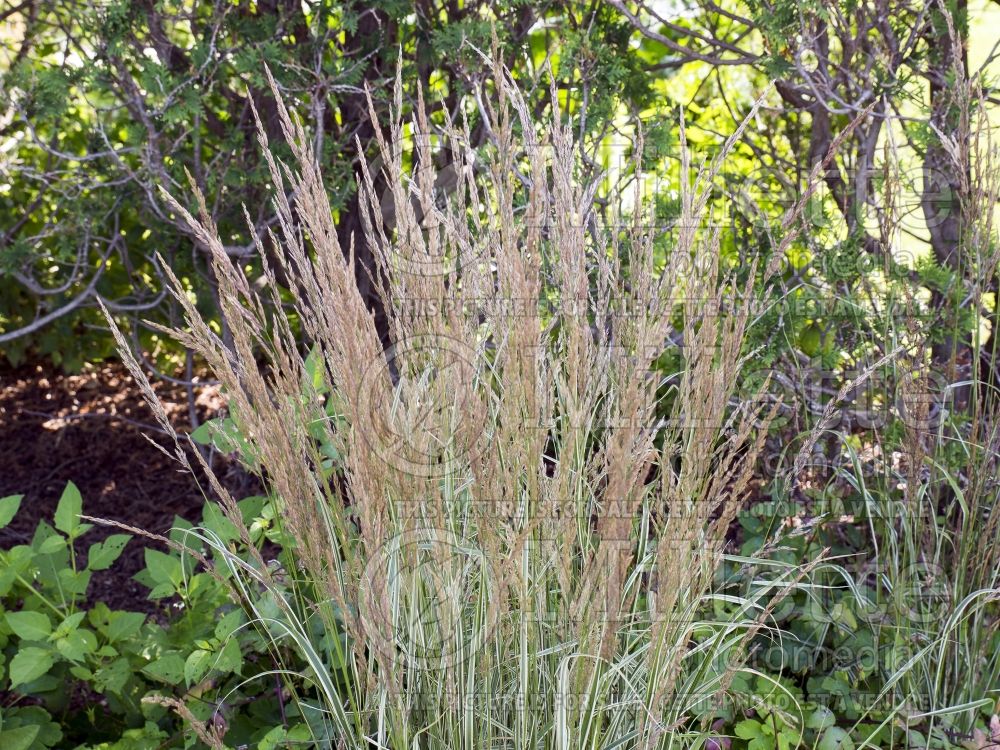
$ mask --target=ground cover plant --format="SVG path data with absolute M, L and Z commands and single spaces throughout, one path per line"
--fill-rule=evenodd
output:
M 295 728 L 296 707 L 282 708 L 283 693 L 270 679 L 251 679 L 274 668 L 269 643 L 255 630 L 247 629 L 243 612 L 232 600 L 224 582 L 197 568 L 198 551 L 186 538 L 192 523 L 176 517 L 174 532 L 144 550 L 145 566 L 135 578 L 144 586 L 151 601 L 168 603 L 162 614 L 113 609 L 87 595 L 92 575 L 113 565 L 129 543 L 136 543 L 131 533 L 116 533 L 101 542 L 85 542 L 94 525 L 80 520 L 87 506 L 72 482 L 65 489 L 52 522 L 41 521 L 29 543 L 0 552 L 0 664 L 3 668 L 0 688 L 7 697 L 1 712 L 0 741 L 5 749 L 24 750 L 71 747 L 126 749 L 193 746 L 198 740 L 170 706 L 183 706 L 182 716 L 188 720 L 207 719 L 225 723 L 227 734 L 235 744 L 272 747 L 280 740 L 304 736 L 304 727 Z M 271 510 L 263 497 L 248 497 L 239 503 L 249 524 L 258 523 L 254 539 L 263 543 Z M 224 538 L 231 528 L 211 504 L 200 522 Z M 20 510 L 21 496 L 0 499 L 0 527 L 6 526 Z M 273 717 L 285 715 L 289 726 L 274 726 Z

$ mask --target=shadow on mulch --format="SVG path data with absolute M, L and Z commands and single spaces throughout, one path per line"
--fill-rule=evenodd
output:
M 66 482 L 72 480 L 82 492 L 84 514 L 114 520 L 163 535 L 170 530 L 176 515 L 191 521 L 200 520 L 204 497 L 195 478 L 153 445 L 150 440 L 172 452 L 173 442 L 158 426 L 133 379 L 122 364 L 108 361 L 87 367 L 80 375 L 65 375 L 39 363 L 16 368 L 0 367 L 0 496 L 24 494 L 20 510 L 14 521 L 0 532 L 0 549 L 29 542 L 39 519 L 50 522 Z M 111 569 L 94 573 L 90 587 L 90 600 L 106 602 L 111 608 L 153 612 L 157 607 L 146 599 L 147 590 L 131 579 L 143 567 L 145 540 L 136 537 Z M 188 397 L 185 388 L 161 381 L 153 384 L 178 434 L 190 431 Z M 214 468 L 237 499 L 260 491 L 254 480 L 223 457 L 215 457 Z M 203 387 L 197 395 L 195 406 L 199 421 L 213 417 L 225 404 L 213 387 Z M 97 525 L 79 542 L 81 550 L 119 530 Z

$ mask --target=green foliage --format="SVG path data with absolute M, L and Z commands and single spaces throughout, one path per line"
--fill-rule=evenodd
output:
M 371 151 L 366 88 L 380 113 L 391 96 L 397 54 L 401 51 L 407 102 L 416 95 L 416 83 L 456 115 L 455 106 L 481 76 L 494 31 L 509 53 L 505 60 L 518 80 L 541 82 L 546 55 L 567 93 L 567 113 L 575 117 L 585 99 L 588 103 L 587 132 L 601 138 L 621 106 L 639 112 L 655 104 L 654 78 L 648 74 L 649 44 L 633 45 L 630 23 L 609 5 L 566 4 L 423 8 L 401 0 L 373 2 L 257 3 L 236 7 L 171 0 L 140 5 L 122 1 L 66 4 L 44 0 L 32 4 L 31 19 L 0 39 L 5 52 L 0 108 L 7 163 L 0 170 L 0 227 L 4 227 L 0 261 L 0 335 L 29 326 L 42 314 L 68 310 L 26 336 L 3 343 L 2 356 L 13 365 L 37 355 L 69 370 L 110 355 L 114 348 L 96 304 L 98 296 L 118 314 L 131 318 L 140 347 L 159 356 L 162 365 L 176 364 L 176 347 L 140 321 L 174 323 L 175 307 L 162 294 L 165 278 L 154 254 L 159 253 L 207 311 L 215 309 L 205 248 L 190 249 L 190 228 L 161 200 L 161 187 L 188 203 L 188 172 L 209 200 L 210 210 L 226 245 L 253 250 L 242 207 L 250 206 L 261 229 L 269 219 L 267 167 L 259 157 L 251 105 L 258 110 L 277 156 L 287 158 L 265 72 L 265 65 L 296 106 L 312 113 L 309 126 L 323 132 L 320 156 L 331 191 L 330 204 L 344 227 L 361 226 L 356 196 L 357 137 L 363 150 Z M 476 108 L 464 108 L 480 148 L 487 141 Z M 251 251 L 244 259 L 252 275 L 260 275 L 260 260 Z M 548 87 L 538 85 L 533 106 L 543 102 Z M 81 294 L 82 305 L 67 308 Z
M 200 567 L 190 553 L 198 545 L 192 534 L 209 533 L 220 539 L 232 538 L 234 527 L 209 503 L 200 531 L 178 518 L 167 553 L 149 546 L 145 550 L 146 567 L 135 578 L 150 589 L 150 599 L 166 605 L 158 618 L 141 612 L 119 611 L 89 599 L 87 591 L 91 573 L 111 567 L 129 543 L 136 543 L 129 534 L 115 534 L 89 545 L 82 561 L 75 552 L 92 527 L 79 521 L 83 501 L 75 485 L 68 484 L 59 503 L 53 525 L 41 521 L 30 543 L 0 552 L 0 689 L 15 699 L 0 709 L 0 747 L 27 750 L 70 747 L 130 750 L 176 747 L 203 747 L 174 713 L 143 698 L 160 695 L 180 700 L 201 720 L 210 721 L 218 712 L 228 724 L 226 743 L 279 748 L 282 742 L 307 739 L 312 734 L 298 707 L 283 694 L 282 682 L 267 673 L 274 667 L 268 643 L 231 602 L 225 579 Z M 259 542 L 273 526 L 274 511 L 267 499 L 254 496 L 241 504 Z M 0 529 L 16 515 L 21 497 L 0 498 Z M 274 727 L 283 710 L 288 722 L 285 727 Z
M 716 573 L 721 589 L 739 601 L 782 569 L 748 565 L 761 550 L 771 548 L 770 560 L 806 571 L 797 589 L 769 614 L 768 625 L 754 638 L 753 676 L 737 675 L 732 689 L 738 711 L 722 714 L 731 732 L 749 748 L 810 747 L 957 747 L 973 731 L 988 734 L 987 724 L 1000 707 L 994 698 L 1000 685 L 1000 666 L 997 655 L 996 606 L 981 597 L 997 587 L 997 573 L 991 561 L 980 569 L 967 558 L 978 543 L 960 531 L 974 518 L 993 518 L 988 497 L 957 496 L 948 509 L 912 505 L 905 485 L 906 471 L 888 464 L 862 462 L 850 440 L 840 437 L 849 463 L 824 484 L 791 494 L 780 481 L 768 488 L 768 498 L 740 514 L 742 549 Z M 947 467 L 963 460 L 936 454 L 942 462 L 921 487 L 922 498 L 958 485 Z M 905 429 L 884 429 L 884 449 L 903 448 Z M 718 603 L 715 609 L 721 618 L 733 605 Z M 946 538 L 955 545 L 946 553 L 942 543 Z M 977 511 L 964 505 L 979 503 Z M 959 671 L 951 678 L 951 664 Z M 814 471 L 830 470 L 821 464 Z

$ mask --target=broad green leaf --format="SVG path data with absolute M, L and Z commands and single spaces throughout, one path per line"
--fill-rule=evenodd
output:
M 206 421 L 191 433 L 191 438 L 194 442 L 204 445 L 212 445 L 221 452 L 227 454 L 240 451 L 241 446 L 247 446 L 239 434 L 234 422 L 229 416 Z
M 93 571 L 107 570 L 122 553 L 132 536 L 127 534 L 115 534 L 108 537 L 105 541 L 95 543 L 89 547 L 87 567 Z
M 843 625 L 848 630 L 852 632 L 857 629 L 857 622 L 850 608 L 841 599 L 834 607 L 831 614 L 833 621 Z
M 4 750 L 28 750 L 33 744 L 40 731 L 40 727 L 36 725 L 29 725 L 3 731 L 0 731 L 0 747 Z
M 229 637 L 244 621 L 244 612 L 240 609 L 233 609 L 222 617 L 216 625 L 214 633 L 216 638 L 223 640 Z
M 33 611 L 24 611 L 22 612 L 10 612 L 6 614 L 6 620 L 12 631 L 22 640 L 35 641 L 45 640 L 52 633 L 52 627 L 50 619 L 45 613 Z
M 139 612 L 115 611 L 110 614 L 108 620 L 108 624 L 106 632 L 108 640 L 112 642 L 135 635 L 139 631 L 146 619 L 145 615 Z
M 0 498 L 0 529 L 6 527 L 17 513 L 24 495 L 13 495 L 4 498 Z
M 52 666 L 54 662 L 52 653 L 45 649 L 37 647 L 27 647 L 19 650 L 10 662 L 9 669 L 10 684 L 11 688 L 30 682 L 46 674 Z
M 184 677 L 188 686 L 193 685 L 201 680 L 210 668 L 215 657 L 212 653 L 204 649 L 197 649 L 191 652 L 185 662 L 184 667 Z
M 32 564 L 34 556 L 34 550 L 29 545 L 18 545 L 3 554 L 4 564 L 0 566 L 0 596 L 6 596 L 13 586 L 17 576 L 26 572 Z
M 213 424 L 216 420 L 210 420 L 204 422 L 189 434 L 191 438 L 195 443 L 202 445 L 211 445 L 212 439 L 215 429 Z
M 300 723 L 293 726 L 289 729 L 280 726 L 273 729 L 265 735 L 257 746 L 257 750 L 277 750 L 281 748 L 305 745 L 315 740 L 315 735 L 308 725 Z
M 238 641 L 234 638 L 228 640 L 213 660 L 212 667 L 223 672 L 239 673 L 243 665 L 241 652 Z
M 173 519 L 168 537 L 172 541 L 184 545 L 198 544 L 189 533 L 194 527 L 192 523 L 176 514 Z
M 785 728 L 778 732 L 776 739 L 779 750 L 792 750 L 797 747 L 797 742 L 799 738 L 799 734 L 791 728 Z
M 317 344 L 311 350 L 304 363 L 303 383 L 308 393 L 309 387 L 317 393 L 321 394 L 326 392 L 325 377 L 325 364 L 320 346 Z
M 77 612 L 66 617 L 57 627 L 54 635 L 58 638 L 64 637 L 76 629 L 85 617 L 85 612 Z
M 818 750 L 854 750 L 855 746 L 847 731 L 839 727 L 832 726 L 828 728 L 825 732 L 818 746 Z
M 176 586 L 173 584 L 168 582 L 153 585 L 147 597 L 149 600 L 157 600 L 173 596 L 177 591 Z
M 6 596 L 12 588 L 18 572 L 5 565 L 0 571 L 0 597 Z
M 143 668 L 142 672 L 154 678 L 173 685 L 179 684 L 184 679 L 185 665 L 184 659 L 178 653 L 169 653 L 150 663 Z
M 16 718 L 12 721 L 6 721 L 0 725 L 0 729 L 11 729 L 25 726 L 36 727 L 38 731 L 31 750 L 37 750 L 41 747 L 58 747 L 63 735 L 59 725 L 53 721 L 51 716 L 46 710 L 39 706 L 23 706 L 16 710 Z M 0 748 L 7 750 L 7 746 L 2 739 L 7 736 L 0 733 Z M 6 715 L 2 718 L 7 719 Z
M 82 511 L 82 497 L 76 485 L 70 481 L 66 485 L 59 502 L 54 517 L 55 527 L 73 539 L 74 532 L 80 524 L 79 516 Z
M 762 735 L 761 726 L 759 722 L 751 719 L 747 719 L 737 723 L 734 729 L 736 736 L 742 739 L 753 739 Z
M 33 534 L 30 544 L 31 549 L 35 551 L 39 550 L 46 540 L 54 536 L 60 536 L 56 529 L 44 521 L 40 521 Z
M 818 730 L 822 730 L 832 726 L 837 722 L 832 711 L 827 707 L 823 706 L 819 706 L 810 715 L 806 723 L 807 728 Z
M 38 548 L 38 553 L 46 555 L 56 553 L 65 547 L 67 543 L 66 539 L 64 537 L 57 535 L 47 537 Z
M 205 504 L 203 511 L 203 524 L 206 528 L 215 533 L 224 541 L 231 541 L 239 538 L 239 532 L 235 526 L 224 514 L 215 503 L 210 502 Z
M 69 595 L 77 595 L 81 596 L 85 595 L 90 582 L 91 574 L 90 570 L 82 570 L 74 571 L 69 568 L 65 568 L 58 571 L 57 577 L 64 594 Z
M 79 665 L 70 666 L 69 672 L 78 679 L 86 681 L 93 679 L 94 675 L 90 670 L 85 667 Z
M 267 498 L 257 495 L 247 497 L 237 503 L 245 523 L 251 522 L 260 515 L 264 506 L 267 502 Z
M 56 646 L 60 654 L 68 660 L 79 662 L 88 654 L 93 653 L 97 647 L 97 641 L 93 633 L 85 629 L 71 631 L 66 637 L 56 640 Z
M 131 675 L 131 669 L 127 659 L 119 658 L 97 670 L 94 677 L 95 688 L 101 692 L 121 693 Z
M 163 552 L 148 547 L 143 551 L 147 570 L 154 583 L 163 584 L 179 585 L 183 579 L 183 574 L 181 564 L 179 560 Z

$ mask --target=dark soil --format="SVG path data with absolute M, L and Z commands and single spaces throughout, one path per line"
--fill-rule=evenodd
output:
M 0 367 L 0 496 L 24 494 L 20 510 L 12 523 L 0 531 L 0 549 L 29 542 L 38 520 L 50 522 L 66 482 L 72 480 L 82 492 L 84 514 L 114 520 L 163 535 L 170 529 L 177 515 L 194 522 L 200 519 L 204 498 L 198 480 L 155 446 L 174 452 L 173 440 L 160 429 L 132 377 L 121 363 L 109 362 L 87 367 L 80 375 L 64 375 L 42 365 L 27 365 L 16 368 Z M 143 566 L 144 539 L 133 539 L 112 569 L 95 573 L 90 586 L 90 600 L 106 602 L 111 608 L 153 611 L 153 606 L 146 598 L 147 590 L 131 579 Z M 161 381 L 153 384 L 178 434 L 190 431 L 188 392 L 184 387 Z M 215 456 L 212 466 L 237 499 L 256 492 L 258 488 L 251 478 L 224 457 Z M 225 406 L 215 387 L 196 388 L 194 405 L 199 421 L 210 418 Z M 97 525 L 80 541 L 81 552 L 93 543 L 121 530 Z M 200 484 L 209 493 L 207 481 Z

